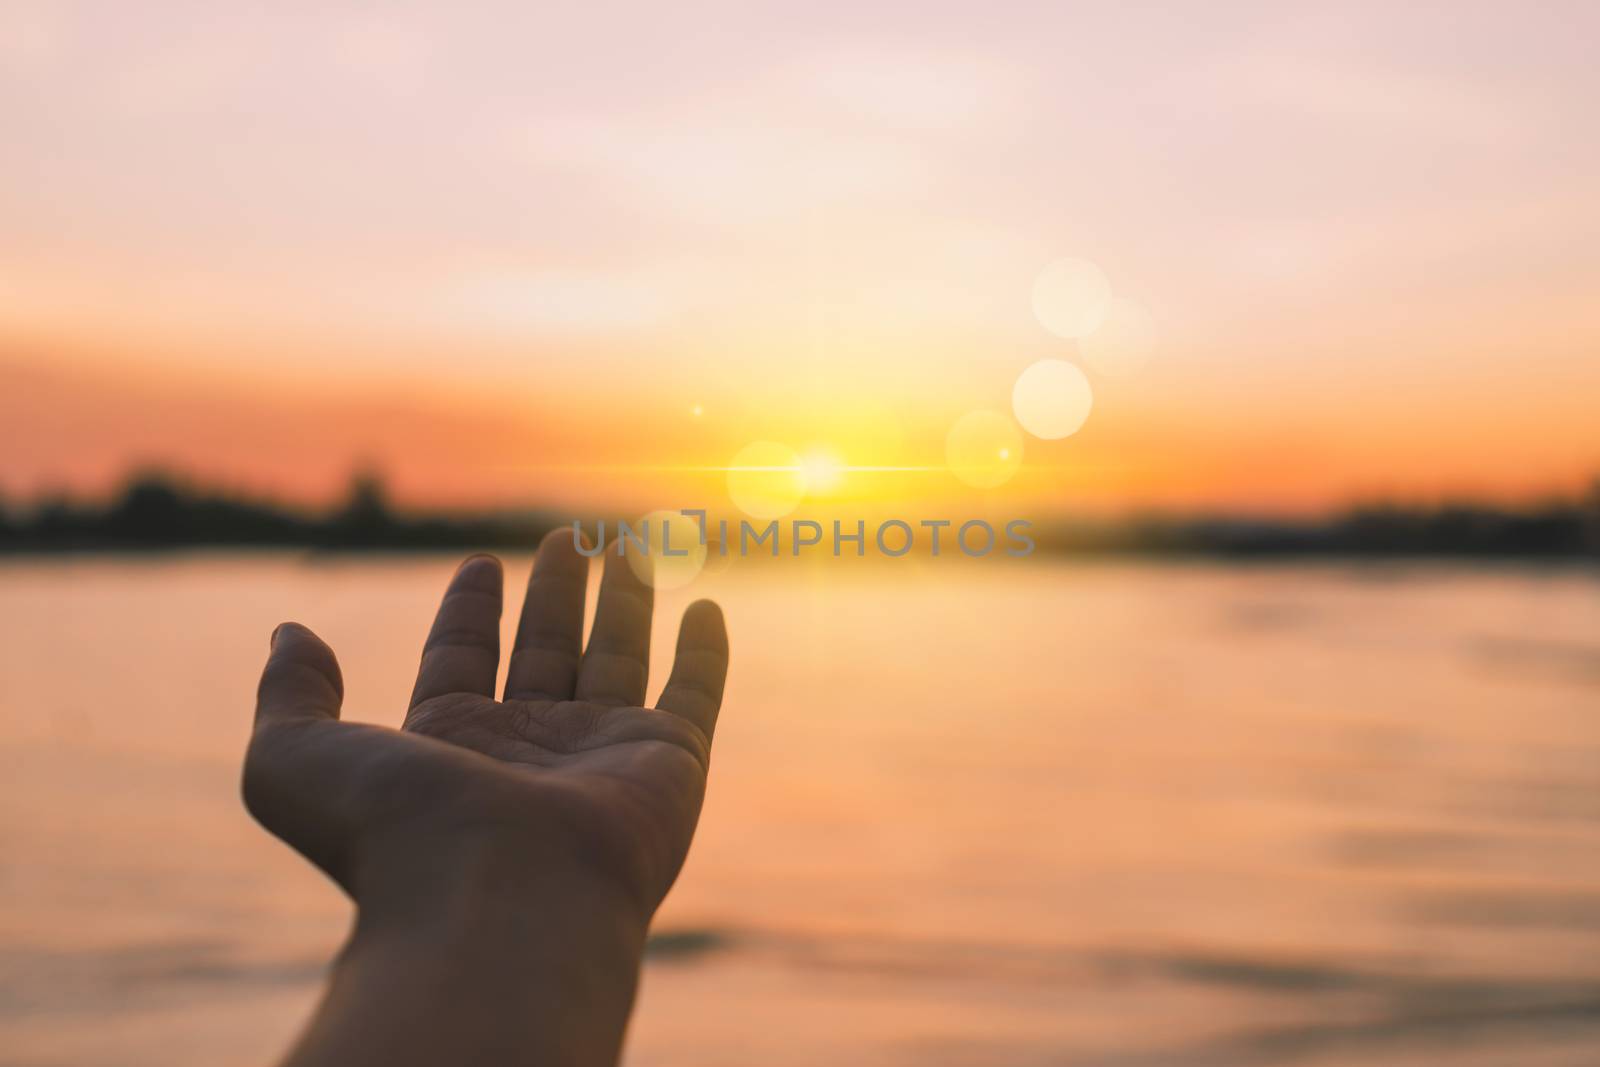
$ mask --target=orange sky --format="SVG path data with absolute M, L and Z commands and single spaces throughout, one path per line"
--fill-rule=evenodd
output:
M 1574 488 L 1600 468 L 1600 142 L 1586 134 L 1600 83 L 1585 52 L 1600 26 L 1593 6 L 1462 5 L 1399 12 L 1394 5 L 1215 4 L 1203 20 L 1130 4 L 1083 9 L 808 6 L 803 14 L 732 3 L 531 13 L 524 4 L 241 11 L 215 5 L 22 3 L 0 12 L 0 486 L 12 497 L 54 487 L 101 492 L 135 464 L 160 463 L 229 485 L 327 500 L 359 464 L 377 464 L 411 503 L 672 503 L 721 494 L 720 467 L 748 441 L 771 438 L 855 464 L 932 466 L 918 475 L 848 475 L 840 493 L 970 508 L 1000 500 L 1037 510 L 1172 506 L 1303 512 L 1370 495 L 1524 497 Z M 1155 317 L 1159 346 L 1146 368 L 1124 379 L 1091 374 L 1095 405 L 1083 430 L 1060 442 L 1029 439 L 1021 473 L 1000 490 L 971 491 L 941 468 L 945 430 L 969 408 L 1009 409 L 1012 381 L 1034 360 L 1083 355 L 1040 325 L 1029 295 L 1040 270 L 1063 255 L 1090 259 Z

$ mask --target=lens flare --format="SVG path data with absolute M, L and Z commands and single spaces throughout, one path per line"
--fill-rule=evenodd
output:
M 1105 321 L 1111 302 L 1111 287 L 1104 272 L 1094 263 L 1082 259 L 1066 258 L 1052 263 L 1041 272 L 1035 282 L 1032 295 L 1034 311 L 1041 324 L 1054 335 L 1067 340 L 1076 340 L 1092 333 Z
M 1125 376 L 1136 372 L 1147 364 L 1157 345 L 1157 332 L 1154 319 L 1143 305 L 1130 299 L 1120 297 L 1113 300 L 1104 323 L 1081 342 L 1080 349 L 1086 362 L 1096 371 L 1109 377 Z
M 965 414 L 952 425 L 946 436 L 947 462 L 952 473 L 963 482 L 976 488 L 995 488 L 1010 480 L 1020 466 L 1023 453 L 1023 438 L 1015 424 L 1003 414 L 989 410 L 977 410 Z
M 801 472 L 807 493 L 825 493 L 838 487 L 843 480 L 845 465 L 832 453 L 819 449 L 806 452 L 801 462 Z
M 1036 362 L 1024 370 L 1015 382 L 1012 398 L 1013 411 L 1018 422 L 1031 434 L 1042 439 L 1053 440 L 1069 436 L 1081 428 L 1091 411 L 1093 399 L 1090 383 L 1081 370 L 1073 364 L 1060 360 L 1047 359 Z
M 746 446 L 735 456 L 727 471 L 727 483 L 730 498 L 735 506 L 753 518 L 774 519 L 787 515 L 797 507 L 806 492 L 806 480 L 803 462 L 795 450 L 779 442 L 759 441 Z
M 629 544 L 625 557 L 631 568 L 640 580 L 658 590 L 670 590 L 684 587 L 694 580 L 705 566 L 708 550 L 701 542 L 701 529 L 697 517 L 683 515 L 680 511 L 663 509 L 650 512 L 634 523 L 632 527 L 637 537 L 647 537 L 648 554 L 640 553 L 635 542 Z

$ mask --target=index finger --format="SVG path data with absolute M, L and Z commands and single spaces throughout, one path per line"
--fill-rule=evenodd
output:
M 490 555 L 473 555 L 459 566 L 447 589 L 425 643 L 410 707 L 414 710 L 421 703 L 443 695 L 464 693 L 493 698 L 499 658 L 499 624 L 502 594 L 502 571 L 500 562 Z

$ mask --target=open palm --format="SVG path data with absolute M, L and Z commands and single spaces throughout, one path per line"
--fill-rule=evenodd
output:
M 645 703 L 653 594 L 624 557 L 608 552 L 588 647 L 581 640 L 589 561 L 576 549 L 572 530 L 557 530 L 541 544 L 519 623 L 502 700 L 496 700 L 503 570 L 493 557 L 473 556 L 453 576 L 425 644 L 417 681 L 402 730 L 338 721 L 343 686 L 334 653 L 308 629 L 291 623 L 279 627 L 262 681 L 244 779 L 245 803 L 265 826 L 320 866 L 360 899 L 378 878 L 421 876 L 453 864 L 515 864 L 559 875 L 576 870 L 613 886 L 649 913 L 659 904 L 683 863 L 703 799 L 709 750 L 727 667 L 727 642 L 720 610 L 708 600 L 691 604 L 682 622 L 673 673 L 653 710 Z

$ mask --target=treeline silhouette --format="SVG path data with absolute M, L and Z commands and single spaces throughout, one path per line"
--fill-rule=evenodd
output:
M 114 550 L 214 546 L 294 546 L 354 550 L 453 548 L 465 546 L 504 547 L 533 545 L 562 519 L 539 511 L 472 514 L 410 514 L 393 508 L 380 475 L 364 473 L 353 478 L 343 503 L 323 512 L 268 500 L 198 488 L 166 472 L 144 472 L 135 475 L 107 502 L 97 504 L 49 497 L 20 512 L 0 505 L 0 551 Z
M 321 512 L 268 500 L 198 488 L 167 472 L 136 473 L 109 501 L 95 503 L 48 497 L 21 509 L 0 505 L 0 552 L 48 552 L 202 547 L 296 546 L 337 550 L 383 550 L 532 547 L 548 531 L 572 518 L 536 509 L 479 513 L 408 513 L 392 506 L 380 475 L 356 475 L 341 505 Z M 1381 504 L 1356 507 L 1328 520 L 1306 521 L 1209 516 L 1153 516 L 1115 521 L 1036 520 L 1031 532 L 1042 552 L 1230 556 L 1427 556 L 1497 558 L 1600 559 L 1600 483 L 1584 494 L 1520 510 L 1469 503 L 1428 506 Z
M 1071 553 L 1124 552 L 1147 554 L 1252 557 L 1337 556 L 1586 559 L 1600 561 L 1600 490 L 1600 485 L 1580 500 L 1548 502 L 1522 511 L 1466 502 L 1432 506 L 1407 506 L 1385 503 L 1353 507 L 1330 519 L 1307 521 L 1226 517 L 1186 517 L 1156 516 L 1109 523 L 1067 522 L 1047 524 L 1037 536 L 1040 550 Z

